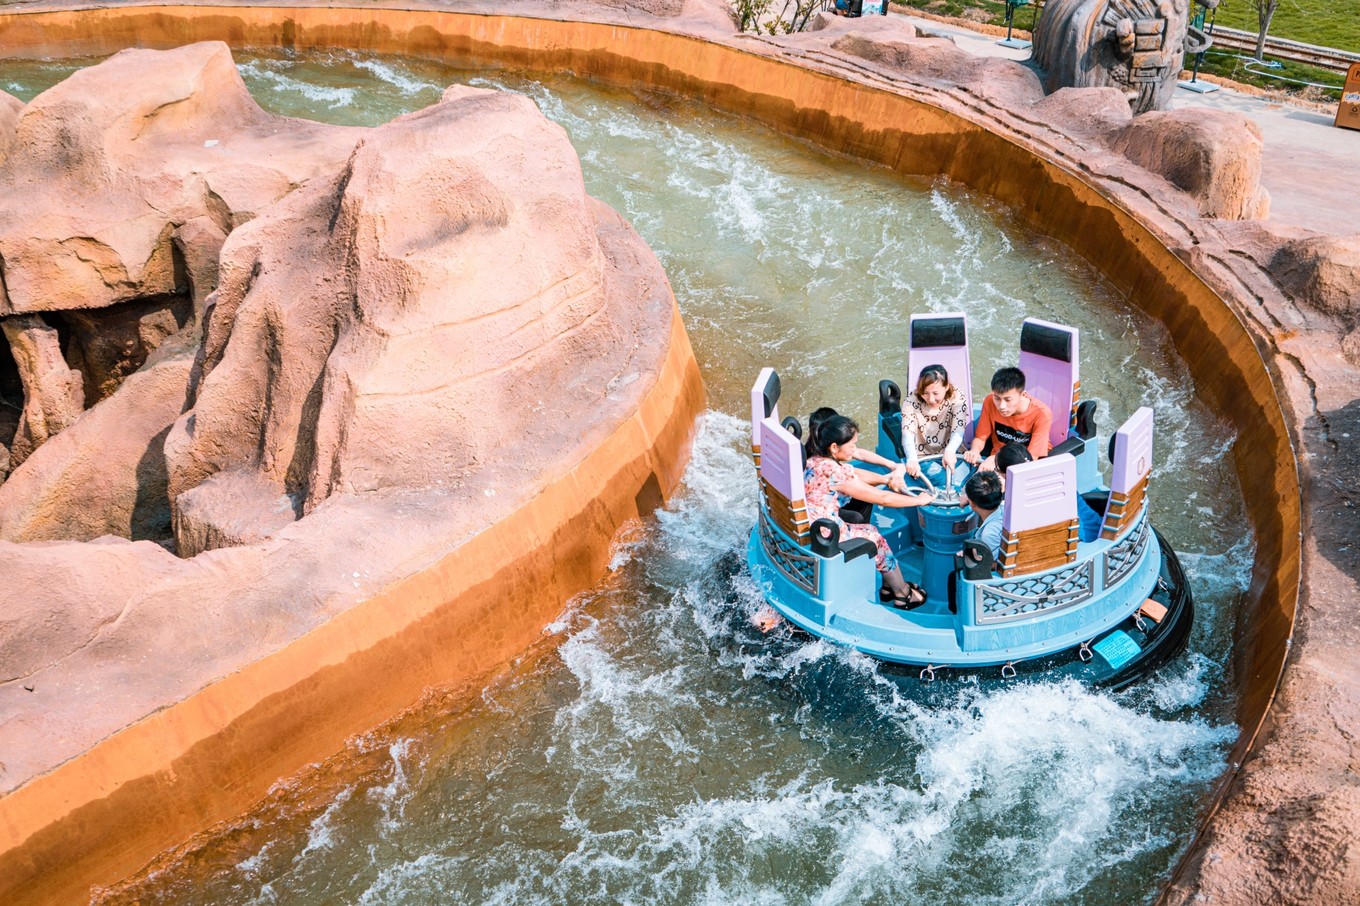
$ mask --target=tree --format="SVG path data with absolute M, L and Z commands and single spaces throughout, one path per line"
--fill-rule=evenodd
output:
M 1248 0 L 1249 6 L 1257 12 L 1259 27 L 1255 52 L 1255 58 L 1258 62 L 1263 60 L 1263 51 L 1270 24 L 1278 6 L 1279 0 Z

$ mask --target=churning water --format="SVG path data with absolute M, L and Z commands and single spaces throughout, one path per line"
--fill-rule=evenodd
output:
M 684 485 L 668 507 L 620 535 L 609 576 L 545 628 L 544 642 L 476 690 L 435 690 L 414 710 L 276 789 L 261 807 L 167 856 L 106 900 L 213 904 L 426 903 L 1123 903 L 1149 900 L 1187 842 L 1199 798 L 1219 774 L 1234 736 L 1228 647 L 1253 555 L 1236 478 L 1224 456 L 1233 435 L 1199 400 L 1165 333 L 1065 248 L 1023 230 L 1000 205 L 945 182 L 914 181 L 819 153 L 741 120 L 672 98 L 618 94 L 572 81 L 455 72 L 434 63 L 338 53 L 295 57 L 238 54 L 241 72 L 259 101 L 273 112 L 368 126 L 430 103 L 453 81 L 526 93 L 573 138 L 590 192 L 624 213 L 657 252 L 672 281 L 711 396 Z M 1159 465 L 1152 486 L 1154 520 L 1184 556 L 1199 612 L 1189 651 L 1154 679 L 1118 695 L 1047 682 L 951 686 L 927 706 L 912 694 L 914 682 L 846 650 L 780 631 L 764 637 L 749 624 L 760 600 L 737 555 L 755 518 L 746 393 L 760 367 L 773 364 L 784 377 L 786 414 L 832 404 L 872 429 L 878 379 L 903 379 L 906 316 L 913 311 L 967 311 L 979 394 L 995 366 L 1014 361 L 1020 319 L 1034 315 L 1081 328 L 1083 395 L 1099 399 L 1105 433 L 1143 404 L 1157 409 Z M 7 64 L 0 85 L 27 98 L 80 63 Z

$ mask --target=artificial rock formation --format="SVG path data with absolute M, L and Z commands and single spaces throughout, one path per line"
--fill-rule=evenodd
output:
M 345 156 L 356 141 L 358 132 L 268 115 L 249 97 L 225 44 L 192 45 L 154 55 L 125 50 L 96 67 L 79 71 L 24 106 L 15 123 L 13 144 L 0 171 L 0 256 L 4 262 L 4 290 L 0 297 L 0 314 L 101 308 L 135 299 L 184 295 L 188 289 L 172 238 L 178 225 L 207 214 L 225 231 Z
M 1195 199 L 1203 217 L 1236 220 L 1263 219 L 1269 212 L 1269 195 L 1260 183 L 1263 142 L 1257 125 L 1239 114 L 1213 110 L 1186 110 L 1166 112 L 1154 111 L 1138 117 L 1108 137 L 1110 148 L 1151 172 L 1160 175 Z
M 20 112 L 24 106 L 23 102 L 7 93 L 0 91 L 0 165 L 7 157 L 15 137 L 15 128 Z
M 541 407 L 560 408 L 575 390 L 574 369 L 560 364 L 600 356 L 618 338 L 603 309 L 600 250 L 591 227 L 593 216 L 567 137 L 523 97 L 455 87 L 440 104 L 395 120 L 361 143 L 341 171 L 292 196 L 231 234 L 222 255 L 222 283 L 213 297 L 192 410 L 179 420 L 169 443 L 181 554 L 193 555 L 205 544 L 259 536 L 241 529 L 241 511 L 257 512 L 270 526 L 310 512 L 334 493 L 360 493 L 462 482 L 511 440 L 541 433 Z
M 1122 87 L 1062 87 L 1046 95 L 1034 70 L 1014 61 L 972 55 L 959 49 L 951 40 L 918 33 L 910 24 L 889 19 L 845 20 L 822 13 L 811 39 L 838 53 L 870 62 L 885 70 L 944 91 L 961 91 L 985 101 L 990 110 L 1036 119 L 1091 145 L 1090 157 L 1109 152 L 1165 180 L 1189 198 L 1201 217 L 1235 220 L 1263 218 L 1269 211 L 1269 194 L 1260 184 L 1263 144 L 1259 128 L 1248 117 L 1224 111 L 1151 112 L 1134 118 Z
M 73 423 L 83 410 L 84 388 L 81 374 L 69 368 L 61 352 L 58 333 L 37 314 L 8 317 L 0 321 L 0 325 L 22 380 L 24 399 L 22 411 L 9 452 L 9 470 L 16 469 L 44 442 Z
M 44 364 L 25 381 L 25 417 L 10 453 L 10 470 L 17 468 L 33 449 L 71 423 L 82 408 L 105 398 L 142 365 L 161 340 L 194 322 L 195 305 L 212 290 L 218 253 L 226 233 L 319 172 L 334 169 L 350 151 L 360 132 L 265 114 L 247 93 L 225 44 L 205 43 L 156 54 L 128 50 L 78 73 L 24 105 L 8 95 L 0 98 L 0 315 L 7 336 L 27 336 L 27 350 L 40 340 L 33 318 L 41 313 L 45 326 L 67 332 L 63 350 L 47 342 Z M 75 403 L 68 371 L 78 374 L 83 398 Z
M 115 393 L 78 417 L 69 427 L 34 451 L 14 476 L 0 486 L 0 541 L 20 542 L 69 540 L 86 541 L 109 535 L 135 540 L 170 541 L 171 525 L 164 443 L 168 430 L 184 408 L 186 387 L 194 353 L 191 335 L 184 334 L 161 346 L 143 368 L 126 379 L 123 393 Z
M 564 132 L 521 96 L 453 87 L 440 103 L 370 131 L 259 118 L 222 44 L 203 44 L 168 52 L 124 52 L 42 96 L 20 116 L 20 137 L 0 176 L 42 170 L 20 154 L 55 155 L 34 136 L 58 140 L 87 191 L 42 194 L 36 240 L 0 217 L 21 273 L 7 306 L 42 306 L 41 282 L 54 280 L 66 297 L 59 312 L 8 310 L 2 321 L 22 363 L 0 358 L 0 408 L 20 377 L 47 376 L 24 401 L 44 404 L 21 434 L 73 415 L 0 486 L 0 664 L 0 900 L 69 899 L 100 858 L 124 858 L 129 834 L 162 848 L 168 820 L 192 834 L 209 812 L 228 818 L 277 779 L 411 703 L 429 683 L 464 682 L 530 646 L 563 603 L 603 573 L 616 528 L 650 509 L 678 481 L 703 390 L 663 270 L 643 241 L 615 212 L 586 194 L 579 163 Z M 22 821 L 63 822 L 64 809 L 24 810 L 52 788 L 112 811 L 124 832 L 110 857 L 109 833 L 77 808 L 81 846 L 19 832 Z M 63 360 L 47 318 L 60 319 L 81 362 L 117 360 L 103 344 L 139 345 L 146 362 L 82 410 L 86 377 Z M 137 786 L 64 784 L 103 757 L 118 770 L 156 772 L 158 792 L 191 797 L 145 821 L 129 821 L 120 794 L 146 803 Z M 119 320 L 108 334 L 75 318 L 84 287 Z M 166 85 L 155 105 L 133 90 L 123 114 L 112 110 L 122 83 Z M 177 765 L 163 773 L 145 758 L 107 755 L 124 744 Z M 175 213 L 144 229 L 150 193 Z M 240 171 L 204 159 L 216 147 L 231 149 Z M 203 332 L 190 323 L 165 337 L 193 307 L 202 307 Z M 164 153 L 141 170 L 128 149 Z M 207 752 L 203 773 L 178 769 Z M 225 730 L 224 708 L 244 717 Z

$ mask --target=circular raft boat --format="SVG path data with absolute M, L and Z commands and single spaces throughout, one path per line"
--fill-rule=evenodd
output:
M 1077 330 L 1029 318 L 1022 324 L 1019 363 L 1027 378 L 1027 391 L 1054 411 L 1050 455 L 1007 470 L 1001 557 L 971 538 L 978 518 L 960 498 L 944 493 L 928 506 L 841 513 L 843 521 L 872 523 L 889 544 L 907 580 L 920 584 L 928 594 L 925 604 L 906 611 L 881 602 L 872 542 L 842 538 L 837 521 L 808 519 L 804 490 L 804 462 L 798 421 L 779 415 L 780 379 L 772 368 L 763 369 L 752 388 L 752 446 L 760 484 L 758 517 L 747 547 L 747 563 L 769 604 L 798 629 L 907 668 L 926 680 L 956 676 L 1011 678 L 1028 674 L 1075 678 L 1098 687 L 1120 688 L 1150 673 L 1183 650 L 1193 619 L 1193 598 L 1174 550 L 1149 522 L 1147 489 L 1152 466 L 1153 411 L 1142 407 L 1117 430 L 1108 445 L 1109 484 L 1102 483 L 1094 421 L 1095 402 L 1079 400 Z M 910 323 L 909 384 L 929 364 L 943 364 L 952 375 L 970 374 L 964 315 L 915 315 Z M 902 462 L 900 391 L 892 381 L 880 383 L 878 454 Z M 1099 536 L 1089 542 L 1078 539 L 1078 497 L 1099 519 Z M 960 385 L 976 415 L 969 387 Z

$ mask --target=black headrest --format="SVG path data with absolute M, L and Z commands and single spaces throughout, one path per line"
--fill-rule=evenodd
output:
M 963 317 L 921 318 L 911 323 L 910 348 L 915 349 L 942 347 L 957 347 L 966 345 L 966 327 Z
M 1021 351 L 1064 362 L 1071 362 L 1072 346 L 1072 333 L 1067 330 L 1026 322 L 1022 327 L 1020 346 Z
M 781 421 L 781 427 L 800 440 L 802 439 L 802 428 L 800 423 L 796 417 L 788 416 Z
M 781 382 L 777 373 L 773 369 L 762 390 L 764 410 L 764 417 L 770 417 L 774 412 L 781 394 Z

